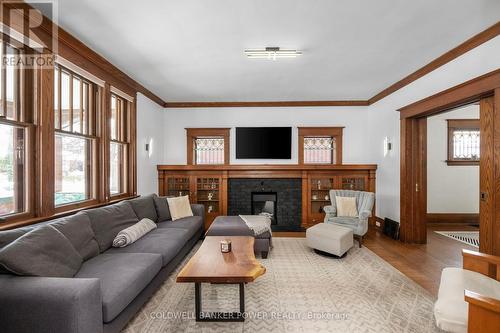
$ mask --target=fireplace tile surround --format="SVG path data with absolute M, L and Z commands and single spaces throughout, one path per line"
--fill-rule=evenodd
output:
M 252 215 L 252 193 L 267 193 L 272 192 L 276 193 L 277 198 L 276 217 L 277 224 L 272 225 L 272 231 L 301 231 L 302 199 L 302 179 L 239 179 L 228 179 L 228 215 Z

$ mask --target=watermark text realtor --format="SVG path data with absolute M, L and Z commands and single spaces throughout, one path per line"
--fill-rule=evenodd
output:
M 28 4 L 20 0 L 4 0 L 0 2 L 0 30 L 2 39 L 5 43 L 0 53 L 2 66 L 22 69 L 43 68 L 53 68 L 55 56 L 58 52 L 57 4 L 57 0 L 36 0 L 32 1 Z

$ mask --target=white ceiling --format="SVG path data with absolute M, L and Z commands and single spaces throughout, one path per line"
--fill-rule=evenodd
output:
M 59 0 L 58 20 L 60 25 L 125 72 L 166 101 L 266 101 L 367 99 L 500 20 L 500 0 L 230 0 L 145 0 Z M 275 61 L 246 59 L 243 49 L 276 46 L 302 50 L 303 54 L 300 58 Z

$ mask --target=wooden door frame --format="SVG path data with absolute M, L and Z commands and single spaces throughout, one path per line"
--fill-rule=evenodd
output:
M 494 110 L 495 118 L 500 119 L 500 92 L 500 69 L 481 76 L 399 109 L 401 122 L 400 189 L 400 237 L 403 242 L 410 243 L 426 243 L 426 227 L 425 220 L 427 195 L 426 172 L 426 123 L 427 117 L 491 96 L 495 97 Z M 481 248 L 490 253 L 500 252 L 500 239 L 496 240 L 497 249 L 494 248 L 495 241 L 490 237 L 491 244 L 484 244 Z M 496 141 L 500 141 L 500 121 L 491 124 Z M 500 151 L 496 151 L 494 158 L 499 167 L 494 180 L 500 184 Z M 496 186 L 494 192 L 491 199 L 494 205 L 500 210 L 500 201 L 496 204 L 494 197 L 500 198 L 500 186 Z M 500 214 L 498 214 L 499 221 L 493 220 L 491 234 L 495 235 L 494 230 L 500 231 Z

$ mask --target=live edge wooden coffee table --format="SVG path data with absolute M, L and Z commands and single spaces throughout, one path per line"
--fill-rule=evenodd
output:
M 245 306 L 244 293 L 244 287 L 245 283 L 253 282 L 258 277 L 264 274 L 267 270 L 256 259 L 254 255 L 254 237 L 246 236 L 207 236 L 199 249 L 183 268 L 178 275 L 176 281 L 183 283 L 188 282 L 195 283 L 195 309 L 196 321 L 244 321 Z M 240 312 L 216 312 L 204 313 L 201 308 L 201 283 L 239 284 Z M 221 253 L 220 240 L 231 239 L 232 247 L 232 251 L 228 253 Z

